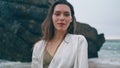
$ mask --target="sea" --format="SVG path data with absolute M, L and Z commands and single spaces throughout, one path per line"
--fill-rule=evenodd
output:
M 120 39 L 107 39 L 105 43 L 103 45 L 100 51 L 98 52 L 99 58 L 119 58 L 120 60 Z
M 103 45 L 101 49 L 98 53 L 99 57 L 97 58 L 101 59 L 103 60 L 98 60 L 102 63 L 104 63 L 115 64 L 120 65 L 120 39 L 107 39 L 105 43 Z M 11 61 L 3 60 L 1 58 L 0 63 L 0 68 L 30 68 L 30 63 L 28 62 L 23 62 L 25 63 L 17 61 L 13 62 L 15 61 Z

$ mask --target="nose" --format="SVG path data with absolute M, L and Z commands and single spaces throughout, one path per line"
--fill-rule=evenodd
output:
M 65 18 L 63 14 L 60 15 L 60 20 L 62 20 L 62 22 Z

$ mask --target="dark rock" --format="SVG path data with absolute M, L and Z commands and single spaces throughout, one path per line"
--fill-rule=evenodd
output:
M 49 2 L 53 1 L 51 0 L 49 1 L 45 0 L 39 1 L 41 0 L 31 0 L 27 1 L 21 0 L 0 0 L 0 59 L 12 60 L 17 61 L 31 61 L 32 48 L 34 43 L 38 40 L 40 39 L 41 33 L 41 29 L 40 27 L 42 22 L 46 16 L 50 3 Z
M 77 22 L 77 29 L 76 34 L 80 34 L 84 35 L 87 40 L 88 44 L 88 57 L 91 58 L 98 57 L 98 52 L 102 46 L 105 41 L 104 34 L 102 33 L 103 34 L 98 34 L 97 30 L 89 25 L 84 23 L 81 23 Z

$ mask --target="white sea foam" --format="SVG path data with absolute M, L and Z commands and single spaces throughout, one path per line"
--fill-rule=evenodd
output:
M 0 64 L 0 68 L 30 68 L 30 63 L 25 62 L 27 63 L 18 62 L 14 62 L 8 61 L 6 62 L 1 62 Z

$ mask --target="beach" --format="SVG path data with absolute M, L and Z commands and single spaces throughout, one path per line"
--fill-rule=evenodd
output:
M 120 68 L 120 59 L 116 58 L 92 58 L 94 59 L 89 59 L 89 68 Z
M 101 58 L 93 58 L 88 60 L 90 61 L 88 62 L 89 64 L 89 68 L 120 68 L 120 59 L 115 58 L 109 59 L 111 58 L 103 58 L 105 59 Z M 0 63 L 0 68 L 31 68 L 31 63 L 27 62 L 23 63 L 19 62 L 2 62 L 4 63 Z

